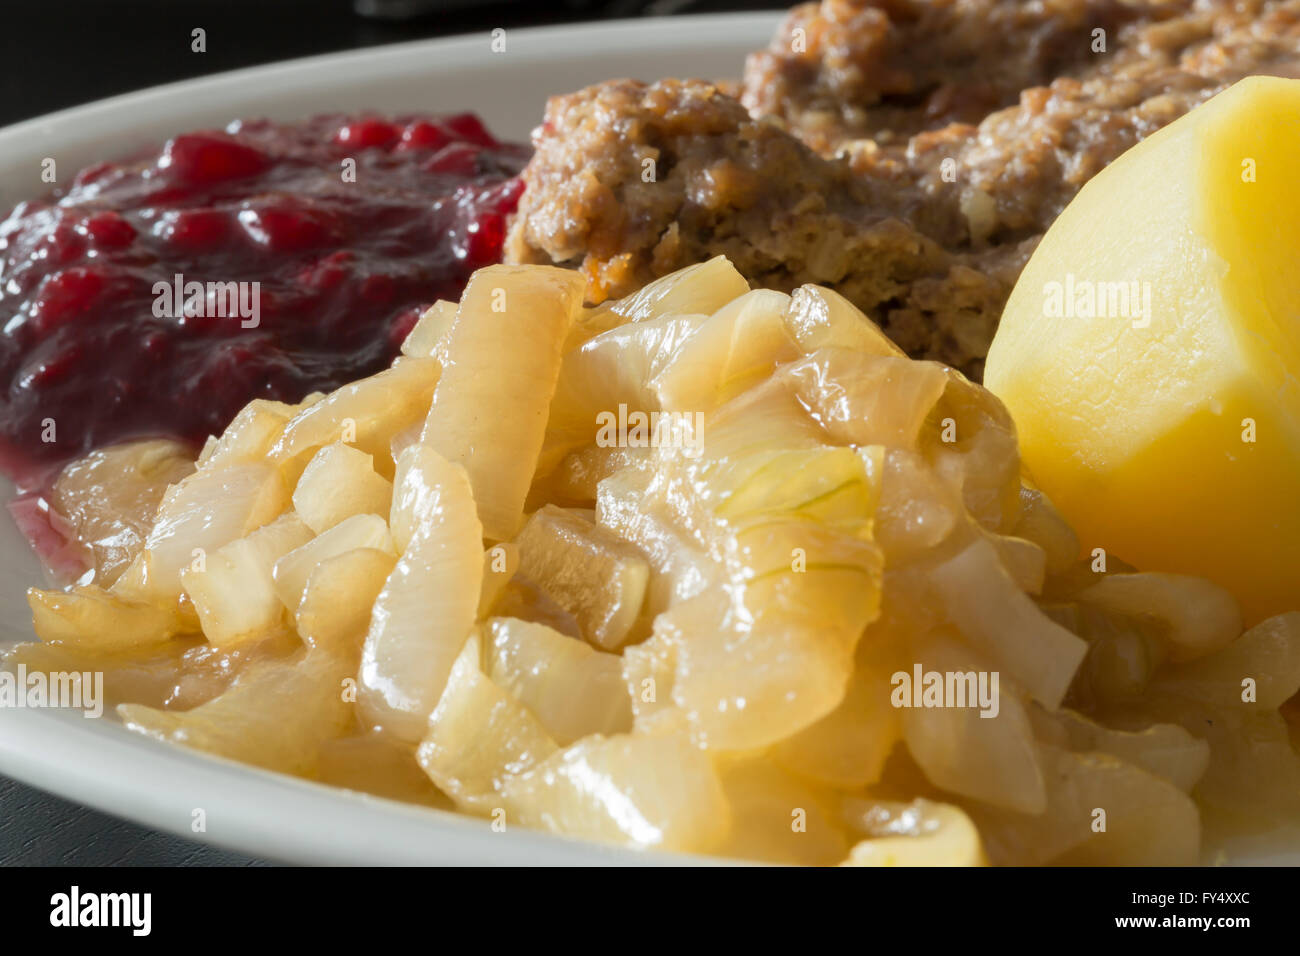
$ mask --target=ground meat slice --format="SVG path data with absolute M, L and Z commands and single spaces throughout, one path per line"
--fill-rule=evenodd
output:
M 1005 279 L 970 268 L 933 241 L 896 218 L 878 213 L 869 182 L 853 173 L 843 161 L 823 159 L 767 121 L 754 121 L 738 102 L 704 81 L 665 80 L 651 85 L 620 79 L 552 99 L 534 139 L 537 151 L 526 173 L 528 186 L 506 243 L 508 261 L 570 264 L 586 270 L 592 300 L 627 293 L 655 277 L 719 253 L 727 255 L 751 283 L 787 291 L 808 281 L 833 286 L 872 314 L 913 353 L 975 370 L 1007 291 Z
M 751 283 L 784 290 L 807 281 L 831 285 L 859 305 L 913 356 L 939 359 L 977 378 L 1007 295 L 1039 237 L 1084 184 L 1122 152 L 1242 77 L 1259 73 L 1300 77 L 1300 0 L 826 0 L 794 9 L 769 50 L 750 58 L 743 91 L 745 105 L 699 81 L 611 82 L 552 100 L 534 139 L 538 151 L 523 175 L 528 186 L 506 246 L 513 261 L 569 263 L 589 272 L 593 299 L 625 293 L 654 277 L 718 253 L 727 254 Z
M 742 98 L 753 114 L 770 118 L 824 155 L 847 155 L 854 172 L 893 189 L 875 189 L 886 209 L 951 249 L 978 248 L 1040 236 L 1087 180 L 1128 148 L 1241 78 L 1258 72 L 1295 77 L 1300 69 L 1300 0 L 827 0 L 794 8 L 767 51 L 750 56 Z
M 775 117 L 820 152 L 831 153 L 846 139 L 872 138 L 879 142 L 904 142 L 912 135 L 955 122 L 976 123 L 995 110 L 1014 104 L 1022 90 L 1043 84 L 1096 61 L 1095 29 L 1109 35 L 1138 16 L 1136 7 L 1118 0 L 828 0 L 795 7 L 781 24 L 768 50 L 752 54 L 747 62 L 742 100 L 753 114 Z

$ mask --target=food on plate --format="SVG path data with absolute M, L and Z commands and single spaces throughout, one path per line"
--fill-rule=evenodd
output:
M 499 260 L 506 223 L 522 187 L 516 178 L 529 150 L 497 141 L 471 113 L 446 116 L 325 115 L 293 125 L 253 119 L 173 137 L 161 149 L 75 171 L 56 166 L 53 195 L 20 204 L 0 224 L 0 469 L 22 487 L 40 492 L 57 467 L 92 450 L 135 438 L 164 438 L 196 443 L 223 430 L 251 398 L 296 402 L 314 390 L 328 390 L 386 367 L 419 314 L 436 298 L 456 298 L 473 269 Z
M 978 379 L 1006 297 L 1037 240 L 1088 179 L 1134 144 L 1248 74 L 1300 75 L 1300 0 L 1061 0 L 1029 4 L 1016 0 L 825 0 L 795 7 L 766 50 L 750 57 L 739 102 L 707 82 L 676 79 L 647 84 L 617 79 L 552 99 L 533 139 L 538 150 L 523 175 L 527 188 L 506 244 L 509 261 L 573 264 L 587 272 L 593 296 L 620 296 L 667 272 L 724 253 L 750 283 L 788 292 L 807 282 L 830 286 L 862 309 L 913 357 L 937 359 Z
M 97 582 L 108 587 L 125 570 L 151 526 L 164 491 L 194 471 L 193 451 L 185 443 L 156 439 L 126 443 L 97 450 L 65 467 L 44 496 L 31 494 L 16 498 L 7 505 L 12 517 L 50 570 L 59 578 L 71 581 L 93 567 Z
M 1300 204 L 1289 173 L 1298 143 L 1300 0 L 824 0 L 795 8 L 738 83 L 612 80 L 551 100 L 529 150 L 497 141 L 473 116 L 325 116 L 294 125 L 251 120 L 173 138 L 161 150 L 91 167 L 0 223 L 0 466 L 25 492 L 9 508 L 53 578 L 27 593 L 37 640 L 7 649 L 0 663 L 33 674 L 94 671 L 130 731 L 267 769 L 515 826 L 637 848 L 806 865 L 1175 864 L 1231 860 L 1241 838 L 1300 825 L 1300 518 L 1289 493 L 1300 479 L 1298 286 L 1288 265 Z
M 1087 185 L 1046 234 L 1012 294 L 988 359 L 986 382 L 1016 418 L 1027 469 L 1091 547 L 1104 546 L 1144 569 L 1202 575 L 1226 587 L 1239 599 L 1250 623 L 1295 607 L 1300 597 L 1300 385 L 1300 282 L 1290 260 L 1300 240 L 1300 196 L 1290 169 L 1300 151 L 1300 79 L 1248 78 L 1137 146 Z
M 977 370 L 1018 266 L 974 269 L 976 253 L 954 253 L 893 209 L 887 196 L 894 184 L 873 184 L 840 160 L 822 157 L 772 123 L 751 117 L 742 104 L 704 81 L 667 79 L 650 84 L 617 79 L 549 100 L 545 121 L 534 134 L 535 156 L 523 173 L 527 186 L 506 242 L 506 261 L 575 265 L 588 275 L 590 298 L 625 295 L 658 276 L 718 254 L 726 255 L 750 282 L 786 292 L 808 282 L 829 285 L 875 316 L 890 335 L 915 355 Z
M 1164 11 L 1145 0 L 1052 0 L 1030 4 L 991 0 L 901 0 L 837 0 L 800 3 L 788 13 L 766 49 L 752 54 L 746 62 L 742 99 L 756 114 L 773 117 L 820 152 L 832 153 L 842 145 L 877 139 L 900 146 L 911 136 L 957 123 L 976 124 L 995 111 L 1016 105 L 1023 90 L 1047 86 L 1060 76 L 1076 76 L 1098 65 L 1091 32 L 1100 29 L 1111 39 L 1120 28 L 1152 17 L 1169 18 L 1192 6 L 1185 0 L 1163 3 Z
M 14 647 L 7 661 L 38 669 L 100 667 L 126 726 L 153 737 L 264 767 L 523 826 L 634 847 L 803 864 L 1194 863 L 1245 821 L 1257 827 L 1300 815 L 1300 766 L 1279 708 L 1300 690 L 1300 613 L 1278 614 L 1244 632 L 1235 599 L 1210 581 L 1110 565 L 1099 571 L 1047 494 L 1023 480 L 1014 424 L 999 399 L 949 366 L 907 358 L 867 316 L 831 289 L 751 290 L 725 257 L 663 276 L 626 298 L 584 308 L 577 273 L 546 266 L 490 266 L 475 272 L 458 304 L 437 302 L 415 326 L 391 367 L 290 407 L 253 402 L 158 499 L 157 512 L 111 556 L 117 575 L 30 594 L 41 642 Z M 143 472 L 156 458 L 141 453 L 122 462 Z

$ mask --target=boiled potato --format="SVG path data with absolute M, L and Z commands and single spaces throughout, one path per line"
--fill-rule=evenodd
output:
M 1295 607 L 1295 568 L 1300 565 L 1300 509 L 1295 507 L 1295 489 L 1300 482 L 1300 393 L 1294 386 L 1300 343 L 1295 332 L 1300 282 L 1290 254 L 1300 240 L 1300 195 L 1289 172 L 1300 144 L 1300 79 L 1249 76 L 1131 149 L 1088 182 L 1040 241 L 1008 301 L 987 359 L 985 381 L 1016 417 L 1025 462 L 1039 485 L 1084 536 L 1145 570 L 1207 576 L 1240 599 L 1249 624 Z

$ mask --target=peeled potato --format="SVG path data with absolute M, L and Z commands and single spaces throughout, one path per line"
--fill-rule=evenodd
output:
M 1294 504 L 1300 478 L 1300 392 L 1294 386 L 1300 343 L 1295 332 L 1300 283 L 1291 252 L 1300 240 L 1300 199 L 1291 170 L 1300 142 L 1300 80 L 1252 75 L 1137 144 L 1087 183 L 1038 244 L 1007 303 L 987 360 L 985 382 L 1014 412 L 1026 462 L 1037 482 L 1092 547 L 1098 544 L 1145 570 L 1206 576 L 1227 588 L 1241 601 L 1248 624 L 1294 608 L 1300 552 L 1300 509 Z

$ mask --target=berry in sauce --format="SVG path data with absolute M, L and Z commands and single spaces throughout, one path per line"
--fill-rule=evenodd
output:
M 313 390 L 329 390 L 386 366 L 422 308 L 438 298 L 456 299 L 472 271 L 500 259 L 506 221 L 524 188 L 516 177 L 529 157 L 528 148 L 498 142 L 471 113 L 454 116 L 323 116 L 293 125 L 255 119 L 174 137 L 156 152 L 86 168 L 66 189 L 47 199 L 21 203 L 0 225 L 0 466 L 24 488 L 40 488 L 63 463 L 94 449 L 130 438 L 164 436 L 196 443 L 221 430 L 248 400 L 259 397 L 296 401 Z M 226 283 L 235 283 L 248 301 L 257 282 L 257 324 L 217 307 Z M 198 309 L 172 308 L 178 298 L 155 290 L 200 282 L 207 291 Z

